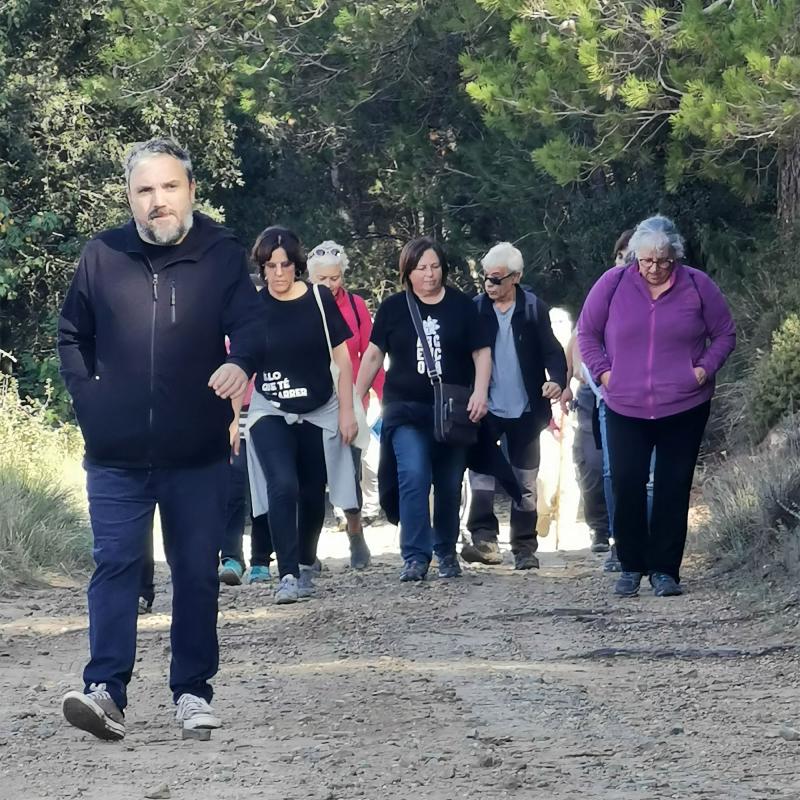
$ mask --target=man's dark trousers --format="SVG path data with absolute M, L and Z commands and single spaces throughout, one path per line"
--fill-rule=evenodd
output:
M 521 503 L 512 503 L 510 519 L 510 533 L 512 553 L 535 552 L 539 546 L 536 532 L 537 518 L 537 488 L 536 484 L 540 462 L 540 447 L 539 436 L 543 427 L 535 414 L 526 411 L 521 417 L 512 419 L 502 418 L 489 413 L 483 422 L 495 440 L 502 441 L 509 461 L 522 493 Z M 494 505 L 496 484 L 493 477 L 470 471 L 469 475 L 472 494 L 467 527 L 471 534 L 473 543 L 484 542 L 497 542 L 499 533 L 499 523 L 494 511 Z
M 127 703 L 126 692 L 135 662 L 139 594 L 143 560 L 147 557 L 148 539 L 156 504 L 159 508 L 166 556 L 171 571 L 173 588 L 170 685 L 175 700 L 185 692 L 210 700 L 214 691 L 208 682 L 218 670 L 217 614 L 218 610 L 218 556 L 224 530 L 230 468 L 227 458 L 202 467 L 167 469 L 124 469 L 86 464 L 90 515 L 94 537 L 95 570 L 88 588 L 91 658 L 84 672 L 85 685 L 104 683 L 116 704 L 123 710 Z

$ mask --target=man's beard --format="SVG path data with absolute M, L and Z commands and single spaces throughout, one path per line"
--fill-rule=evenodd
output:
M 181 221 L 176 219 L 173 225 L 166 229 L 158 229 L 151 224 L 143 225 L 136 221 L 137 230 L 140 236 L 145 242 L 156 245 L 165 246 L 175 245 L 183 239 L 191 228 L 193 224 L 193 214 L 190 209 Z

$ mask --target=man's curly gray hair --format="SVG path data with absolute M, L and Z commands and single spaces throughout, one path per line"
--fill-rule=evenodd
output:
M 190 184 L 194 181 L 191 158 L 188 151 L 170 138 L 160 137 L 162 138 L 154 138 L 144 142 L 137 143 L 128 151 L 124 163 L 124 174 L 126 187 L 130 187 L 130 176 L 137 165 L 143 161 L 159 155 L 169 155 L 180 161 L 186 171 L 187 177 Z

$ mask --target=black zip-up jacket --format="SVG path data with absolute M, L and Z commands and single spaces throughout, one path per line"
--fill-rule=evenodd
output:
M 549 375 L 549 379 L 565 389 L 567 380 L 567 365 L 564 351 L 554 334 L 551 326 L 548 306 L 537 297 L 535 319 L 527 320 L 525 292 L 522 287 L 516 286 L 516 304 L 511 323 L 518 358 L 531 409 L 542 429 L 549 423 L 552 414 L 550 400 L 542 397 L 542 385 L 547 380 L 545 369 Z M 491 298 L 483 292 L 474 299 L 492 337 L 492 352 L 494 358 L 494 347 L 499 326 Z
M 75 412 L 85 440 L 86 460 L 94 464 L 126 468 L 197 467 L 225 457 L 229 452 L 228 427 L 233 417 L 230 400 L 219 399 L 207 383 L 211 375 L 224 362 L 237 364 L 250 376 L 256 371 L 264 341 L 263 322 L 256 291 L 249 277 L 245 251 L 230 231 L 203 215 L 195 212 L 193 226 L 183 243 L 169 250 L 169 260 L 153 267 L 133 221 L 102 233 L 86 244 L 59 318 L 58 341 L 62 377 L 73 400 Z M 224 335 L 230 336 L 230 355 L 226 354 Z

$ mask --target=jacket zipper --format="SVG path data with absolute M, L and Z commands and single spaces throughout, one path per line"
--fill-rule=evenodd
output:
M 649 395 L 650 419 L 654 419 L 654 396 L 653 373 L 654 352 L 655 330 L 655 313 L 656 309 L 655 302 L 651 300 L 650 305 L 650 324 L 648 354 L 648 379 Z
M 150 460 L 152 464 L 153 450 L 154 422 L 155 367 L 155 342 L 158 296 L 158 273 L 153 272 L 152 264 L 147 258 L 146 260 L 152 274 L 152 296 L 153 300 L 151 326 L 150 355 L 150 394 L 149 417 L 149 440 Z
M 171 323 L 174 324 L 176 323 L 176 289 L 175 282 L 171 281 L 170 301 Z

